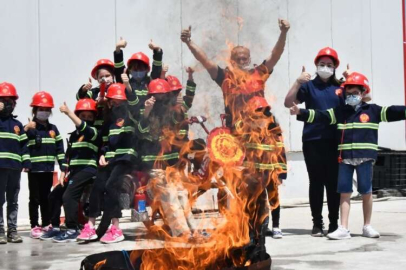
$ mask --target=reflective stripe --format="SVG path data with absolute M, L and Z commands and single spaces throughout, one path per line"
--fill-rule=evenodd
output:
M 80 130 L 81 132 L 84 131 L 87 125 L 86 122 L 82 121 L 83 123 L 84 124 L 82 129 Z
M 183 102 L 182 105 L 186 108 L 184 109 L 188 110 L 191 108 L 185 103 L 187 102 Z
M 106 158 L 111 158 L 115 156 L 115 153 L 113 152 L 106 152 L 105 157 Z
M 22 161 L 30 160 L 30 155 L 28 154 L 24 154 L 26 155 L 22 155 Z
M 153 65 L 158 66 L 162 66 L 162 61 L 153 60 Z
M 338 150 L 358 150 L 367 149 L 374 150 L 378 150 L 378 146 L 377 144 L 367 143 L 351 143 L 349 144 L 341 144 L 338 146 Z
M 127 126 L 128 127 L 123 127 L 119 129 L 114 129 L 110 130 L 109 135 L 108 134 L 109 138 L 111 136 L 118 135 L 125 132 L 134 132 L 135 130 L 135 128 Z
M 379 124 L 375 123 L 348 123 L 346 124 L 339 124 L 338 123 L 337 128 L 341 130 L 346 129 L 374 129 L 378 130 L 379 128 Z
M 95 145 L 91 143 L 85 142 L 76 142 L 72 144 L 72 148 L 88 148 L 92 150 L 97 153 L 98 151 L 98 147 Z
M 187 130 L 179 130 L 178 133 L 178 135 L 186 135 L 187 134 Z
M 135 150 L 131 148 L 126 148 L 128 149 L 116 149 L 115 154 L 116 155 L 121 155 L 128 154 L 136 156 L 138 155 L 136 151 Z
M 108 136 L 103 136 L 102 139 L 103 142 L 108 142 Z
M 186 90 L 191 92 L 195 92 L 196 88 L 195 86 L 186 86 Z
M 266 164 L 260 163 L 244 162 L 244 166 L 247 167 L 254 165 L 256 169 L 264 170 L 268 170 L 281 169 L 286 170 L 287 168 L 286 164 L 282 163 L 276 163 Z
M 55 139 L 55 141 L 59 141 L 62 140 L 62 136 L 61 135 L 57 135 Z
M 77 160 L 71 160 L 69 166 L 70 164 L 70 166 L 89 165 L 97 167 L 97 164 L 95 160 L 75 159 Z
M 20 141 L 27 140 L 28 138 L 26 134 L 24 134 L 20 136 Z
M 51 138 L 41 138 L 41 143 L 46 144 L 55 144 L 55 139 Z M 27 146 L 31 146 L 35 145 L 35 140 L 29 140 Z
M 246 143 L 245 145 L 247 149 L 253 149 L 269 151 L 273 151 L 275 149 L 275 145 L 255 144 L 257 143 Z
M 312 123 L 314 120 L 315 115 L 315 111 L 313 109 L 309 109 L 309 116 L 307 121 L 308 123 Z
M 278 147 L 284 147 L 284 143 L 282 142 L 277 142 L 276 145 Z
M 55 156 L 38 156 L 36 157 L 31 157 L 30 159 L 32 163 L 43 162 L 55 162 Z
M 328 109 L 327 111 L 330 115 L 331 120 L 330 125 L 333 125 L 337 123 L 334 111 L 334 109 Z
M 150 131 L 150 127 L 148 125 L 146 128 L 142 128 L 141 123 L 138 123 L 138 129 L 141 133 L 145 133 Z
M 0 152 L 0 158 L 7 159 L 11 159 L 16 160 L 20 162 L 22 161 L 22 157 L 19 155 L 13 153 L 5 152 Z
M 62 166 L 69 167 L 69 165 L 65 163 L 62 163 Z
M 120 62 L 114 64 L 115 68 L 119 68 L 124 67 L 124 61 Z
M 99 126 L 103 125 L 103 122 L 105 121 L 101 120 L 96 120 L 94 123 L 95 126 Z
M 93 141 L 97 139 L 98 135 L 97 129 L 93 127 L 90 128 L 93 129 L 94 133 L 94 135 L 91 139 L 91 141 Z
M 136 95 L 139 96 L 146 96 L 148 94 L 148 90 L 142 89 L 144 90 L 135 90 Z
M 88 98 L 92 98 L 93 94 L 92 91 L 89 90 L 87 93 L 87 95 L 90 97 Z
M 20 141 L 20 136 L 15 134 L 16 133 L 0 132 L 0 138 L 13 139 L 14 139 L 18 141 Z
M 146 162 L 149 161 L 164 161 L 168 160 L 175 159 L 179 158 L 179 153 L 173 153 L 171 154 L 161 155 L 157 156 L 151 155 L 142 156 L 142 161 Z
M 131 106 L 134 106 L 138 104 L 139 102 L 138 96 L 134 101 L 132 101 L 128 100 L 128 104 Z
M 387 114 L 386 114 L 388 107 L 382 107 L 381 114 L 381 121 L 386 122 L 388 122 L 387 118 Z
M 58 160 L 63 159 L 65 158 L 65 154 L 58 154 L 57 157 Z
M 178 124 L 179 122 L 175 119 L 175 115 L 173 113 L 172 115 L 172 120 L 174 124 Z

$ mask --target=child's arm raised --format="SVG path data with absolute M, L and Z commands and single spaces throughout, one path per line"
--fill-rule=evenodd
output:
M 290 114 L 293 115 L 297 115 L 297 120 L 309 123 L 321 123 L 328 124 L 332 125 L 337 124 L 337 117 L 340 113 L 340 109 L 338 108 L 333 108 L 323 111 L 319 110 L 307 109 L 300 109 L 294 102 L 293 104 L 295 105 L 290 108 Z

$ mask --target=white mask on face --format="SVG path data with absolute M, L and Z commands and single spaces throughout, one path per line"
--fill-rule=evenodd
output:
M 38 111 L 36 114 L 36 118 L 41 121 L 46 121 L 49 117 L 51 113 L 52 112 L 46 111 Z
M 324 67 L 318 66 L 317 69 L 317 74 L 323 79 L 327 79 L 331 77 L 334 73 L 334 68 L 332 68 L 325 66 Z

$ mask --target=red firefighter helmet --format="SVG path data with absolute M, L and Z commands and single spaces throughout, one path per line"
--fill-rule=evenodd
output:
M 174 76 L 168 75 L 166 78 L 166 79 L 170 86 L 170 91 L 174 91 L 182 89 L 183 87 L 178 78 Z
M 338 56 L 337 52 L 333 49 L 329 47 L 324 47 L 326 48 L 321 49 L 318 53 L 314 61 L 315 65 L 317 65 L 317 63 L 321 57 L 327 56 L 332 58 L 335 63 L 335 68 L 337 68 L 339 66 L 340 62 L 338 58 Z
M 96 103 L 93 99 L 87 98 L 83 99 L 80 99 L 77 103 L 75 109 L 75 114 L 79 113 L 81 111 L 92 111 L 96 113 L 97 112 L 97 108 Z
M 355 85 L 360 86 L 364 88 L 366 94 L 369 94 L 371 90 L 369 86 L 369 82 L 367 78 L 367 77 L 362 74 L 357 72 L 354 72 L 350 74 L 347 79 L 342 85 L 342 87 L 344 87 L 348 85 Z
M 110 85 L 107 92 L 106 98 L 121 100 L 127 100 L 126 93 L 125 94 L 126 88 L 124 85 L 125 84 L 118 83 L 114 83 Z
M 129 67 L 131 62 L 134 61 L 140 61 L 147 65 L 148 67 L 148 72 L 150 69 L 150 62 L 149 58 L 145 54 L 141 52 L 136 52 L 138 53 L 134 53 L 128 60 L 127 63 L 127 67 Z
M 114 70 L 115 67 L 113 62 L 108 59 L 101 59 L 97 61 L 94 67 L 91 72 L 91 76 L 95 79 L 97 80 L 96 74 L 99 69 L 104 67 L 110 70 Z
M 52 108 L 54 107 L 53 98 L 49 93 L 44 91 L 40 91 L 40 92 L 35 93 L 33 97 L 32 96 L 32 101 L 30 105 L 32 107 L 41 107 Z
M 259 109 L 268 108 L 270 109 L 270 106 L 264 97 L 257 96 L 252 98 L 247 102 L 247 107 L 249 111 L 250 112 L 254 112 Z
M 169 84 L 166 80 L 162 79 L 155 79 L 151 81 L 148 88 L 148 94 L 162 94 L 171 92 L 171 88 Z
M 9 97 L 13 98 L 18 99 L 18 95 L 16 89 L 13 84 L 5 82 L 1 83 L 0 84 L 0 97 Z

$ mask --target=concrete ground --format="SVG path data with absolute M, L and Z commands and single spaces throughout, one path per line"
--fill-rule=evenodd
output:
M 284 233 L 284 238 L 280 240 L 269 238 L 267 242 L 267 249 L 273 260 L 272 269 L 276 270 L 299 269 L 355 269 L 359 270 L 366 269 L 406 269 L 406 200 L 398 199 L 374 202 L 373 225 L 383 236 L 379 239 L 368 239 L 361 236 L 362 230 L 362 205 L 355 201 L 351 210 L 350 223 L 350 228 L 353 238 L 348 240 L 332 241 L 325 238 L 314 238 L 310 236 L 311 225 L 310 210 L 307 205 L 291 208 L 283 208 L 281 212 L 281 227 Z M 74 243 L 59 244 L 30 239 L 28 231 L 20 232 L 24 239 L 24 244 L 9 244 L 0 246 L 0 269 L 24 270 L 29 269 L 79 269 L 81 260 L 88 255 L 105 251 L 151 247 L 158 247 L 162 244 L 158 241 L 146 240 L 134 242 L 135 232 L 142 234 L 145 230 L 140 223 L 125 223 L 126 241 L 111 245 L 105 245 L 98 243 L 92 243 L 85 245 Z M 325 209 L 324 214 L 326 220 L 327 214 Z

